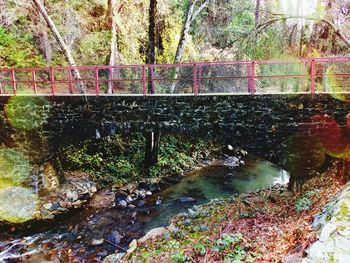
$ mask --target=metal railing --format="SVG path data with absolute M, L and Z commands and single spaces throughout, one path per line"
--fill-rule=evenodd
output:
M 48 96 L 63 95 L 136 95 L 144 96 L 153 95 L 187 95 L 224 94 L 267 94 L 324 93 L 350 93 L 350 57 L 333 57 L 331 58 L 322 58 L 294 60 L 268 61 L 197 62 L 193 63 L 143 65 L 92 66 L 33 68 L 0 68 L 0 95 L 12 96 L 21 95 L 44 95 Z M 78 72 L 81 77 L 76 77 Z

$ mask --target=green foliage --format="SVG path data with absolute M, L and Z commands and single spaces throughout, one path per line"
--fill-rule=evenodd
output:
M 203 140 L 199 139 L 187 141 L 179 140 L 179 137 L 169 136 L 163 137 L 159 152 L 159 159 L 158 164 L 150 169 L 150 175 L 154 177 L 160 176 L 164 172 L 168 174 L 181 174 L 193 165 L 196 159 L 205 156 L 208 152 L 208 143 Z
M 126 140 L 125 140 L 120 136 L 115 136 L 115 137 L 99 141 L 93 141 L 85 143 L 80 147 L 73 148 L 64 153 L 62 157 L 62 161 L 67 169 L 76 170 L 81 169 L 90 172 L 94 175 L 95 179 L 104 183 L 123 183 L 127 179 L 132 180 L 136 175 L 136 171 L 141 170 L 141 158 L 143 151 L 144 138 L 139 134 L 135 134 Z M 129 151 L 127 151 L 126 146 L 128 147 Z
M 195 163 L 198 158 L 203 157 L 208 154 L 209 145 L 205 141 L 198 139 L 185 139 L 180 136 L 173 136 L 167 135 L 162 137 L 159 151 L 158 164 L 146 171 L 144 168 L 145 138 L 142 133 L 135 133 L 129 136 L 123 136 L 119 135 L 114 137 L 96 141 L 92 141 L 85 143 L 79 147 L 75 147 L 65 152 L 61 158 L 64 167 L 71 170 L 77 170 L 81 169 L 89 172 L 99 181 L 108 184 L 122 184 L 128 181 L 135 180 L 136 175 L 149 176 L 154 178 L 166 175 L 181 175 Z
M 21 35 L 21 37 L 18 37 L 14 34 L 6 30 L 0 26 L 0 67 L 16 67 L 35 66 L 39 66 L 43 65 L 43 60 L 41 56 L 37 54 L 33 48 L 33 36 L 26 32 Z
M 281 64 L 277 66 L 276 65 L 268 64 L 259 66 L 259 67 L 256 73 L 261 76 L 267 76 L 280 75 L 284 76 L 293 75 L 308 75 L 308 69 L 306 65 L 289 63 L 291 64 Z M 274 88 L 281 91 L 287 91 L 302 92 L 306 88 L 302 82 L 300 78 L 281 78 L 279 79 L 265 78 L 260 81 L 261 88 Z M 307 83 L 308 80 L 305 78 L 303 83 Z
M 205 255 L 206 251 L 206 246 L 204 244 L 200 243 L 194 243 L 192 247 L 195 253 L 201 255 L 201 256 Z
M 175 253 L 173 256 L 172 254 L 171 260 L 172 258 L 172 262 L 177 262 L 182 263 L 186 262 L 187 256 L 183 253 L 185 252 L 179 252 Z
M 97 65 L 106 64 L 106 59 L 109 54 L 109 50 L 105 48 L 110 45 L 110 31 L 102 31 L 100 32 L 92 32 L 84 35 L 81 40 L 79 46 L 81 53 L 81 63 L 84 65 L 92 65 L 90 64 Z
M 208 60 L 267 59 L 304 57 L 314 53 L 321 55 L 349 54 L 349 48 L 325 23 L 320 23 L 318 19 L 326 17 L 336 23 L 345 35 L 349 35 L 349 28 L 345 27 L 349 22 L 350 15 L 338 10 L 347 10 L 348 6 L 344 3 L 339 3 L 326 8 L 326 4 L 320 1 L 314 10 L 308 10 L 308 15 L 315 18 L 313 27 L 306 20 L 303 36 L 300 31 L 300 26 L 294 27 L 298 20 L 273 20 L 280 17 L 281 12 L 285 14 L 295 13 L 300 5 L 290 4 L 293 9 L 282 10 L 277 1 L 262 2 L 260 12 L 260 23 L 264 24 L 257 31 L 255 17 L 256 0 L 250 0 L 216 0 L 209 3 L 191 24 L 182 61 Z M 110 26 L 107 20 L 107 1 L 94 0 L 88 1 L 70 0 L 72 1 L 46 1 L 45 6 L 65 42 L 71 49 L 77 64 L 84 65 L 106 64 L 109 60 L 111 35 Z M 6 0 L 2 7 L 2 23 L 0 27 L 0 67 L 44 66 L 45 62 L 40 54 L 43 53 L 40 35 L 47 26 L 44 20 L 39 18 L 37 11 L 30 1 Z M 144 0 L 136 1 L 120 1 L 116 3 L 116 13 L 118 54 L 116 60 L 116 64 L 128 64 L 145 63 L 146 51 L 148 47 L 148 15 L 149 1 Z M 189 0 L 157 1 L 156 32 L 156 53 L 157 63 L 168 63 L 173 62 L 189 1 Z M 50 32 L 49 39 L 53 51 L 51 65 L 67 65 L 67 61 Z M 201 5 L 203 1 L 196 1 L 195 10 Z
M 242 236 L 239 234 L 223 234 L 220 239 L 219 239 L 214 243 L 213 248 L 214 251 L 221 252 L 225 250 L 231 250 L 232 248 L 236 249 L 236 245 L 239 251 L 240 249 L 239 243 L 242 239 Z
M 313 191 L 309 191 L 307 192 L 296 200 L 295 206 L 297 213 L 302 213 L 300 212 L 306 211 L 310 209 L 312 205 L 312 201 L 310 198 L 314 196 L 317 193 Z
M 242 211 L 241 213 L 240 211 L 240 218 L 254 218 L 256 217 L 255 213 L 246 211 Z

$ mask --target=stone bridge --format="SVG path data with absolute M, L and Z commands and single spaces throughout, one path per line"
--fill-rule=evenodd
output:
M 320 127 L 327 127 L 332 132 L 336 129 L 340 129 L 340 134 L 346 132 L 347 116 L 350 111 L 350 106 L 345 95 L 334 97 L 328 94 L 302 94 L 298 95 L 261 95 L 251 96 L 247 95 L 205 96 L 154 96 L 150 97 L 134 96 L 102 96 L 98 97 L 72 96 L 46 97 L 32 96 L 0 97 L 0 142 L 2 147 L 18 149 L 26 155 L 34 163 L 40 164 L 63 149 L 89 139 L 97 139 L 101 137 L 134 132 L 150 132 L 159 131 L 163 134 L 170 133 L 189 135 L 239 147 L 263 157 L 285 168 L 301 173 L 310 168 L 320 167 L 324 160 L 318 155 L 321 150 L 327 152 L 327 145 L 320 148 L 319 131 Z M 286 160 L 292 160 L 291 164 Z

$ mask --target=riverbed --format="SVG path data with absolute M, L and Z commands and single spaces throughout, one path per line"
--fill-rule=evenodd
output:
M 178 182 L 147 198 L 143 202 L 137 201 L 130 207 L 122 208 L 117 206 L 101 209 L 86 208 L 50 226 L 50 230 L 46 230 L 38 233 L 34 232 L 26 236 L 16 235 L 0 238 L 0 262 L 42 262 L 46 261 L 63 262 L 101 261 L 104 257 L 116 251 L 122 251 L 126 249 L 131 241 L 140 237 L 153 228 L 167 225 L 173 216 L 188 209 L 192 206 L 204 204 L 215 198 L 222 198 L 267 188 L 277 184 L 286 185 L 289 180 L 288 172 L 263 159 L 253 156 L 248 156 L 240 166 L 232 167 L 220 163 L 206 166 L 185 176 Z

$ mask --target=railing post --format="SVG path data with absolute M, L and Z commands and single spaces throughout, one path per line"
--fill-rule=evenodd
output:
M 197 67 L 199 67 L 199 70 L 197 80 L 197 92 L 200 93 L 201 93 L 202 77 L 202 66 L 201 64 Z
M 114 89 L 113 74 L 113 67 L 110 67 L 109 70 L 109 83 L 108 88 L 110 93 L 113 94 L 114 94 Z
M 50 78 L 51 88 L 51 92 L 52 96 L 55 96 L 55 87 L 54 78 L 53 69 L 51 66 L 49 70 L 50 74 Z
M 37 88 L 36 77 L 36 73 L 34 69 L 32 72 L 32 78 L 33 86 L 34 94 L 37 94 Z
M 95 88 L 96 96 L 99 96 L 99 70 L 97 66 L 95 69 Z
M 252 61 L 251 65 L 250 74 L 251 72 L 250 77 L 250 89 L 251 95 L 254 95 L 255 91 L 255 61 Z
M 146 76 L 145 69 L 145 65 L 143 65 L 142 68 L 142 74 L 141 72 L 142 76 L 142 80 L 143 92 L 143 96 L 146 96 L 147 94 L 147 89 Z
M 155 70 L 154 65 L 153 63 L 150 67 L 150 72 L 151 70 L 150 74 L 151 78 L 151 94 L 155 94 L 154 79 L 154 68 Z
M 3 87 L 2 80 L 3 82 L 2 74 L 0 74 L 0 94 L 3 94 Z
M 315 59 L 312 59 L 310 64 L 311 70 L 310 68 L 311 74 L 311 85 L 310 90 L 311 88 L 311 94 L 315 94 L 316 86 L 316 72 L 315 63 Z
M 193 64 L 193 90 L 194 96 L 197 96 L 197 68 L 196 64 Z
M 17 91 L 16 82 L 15 75 L 15 71 L 12 67 L 11 72 L 11 80 L 13 91 L 15 96 L 17 95 Z
M 69 89 L 69 93 L 72 94 L 73 94 L 73 90 L 72 81 L 73 77 L 72 76 L 72 70 L 69 66 L 68 74 L 69 72 L 68 76 L 69 80 L 69 85 L 68 83 Z

